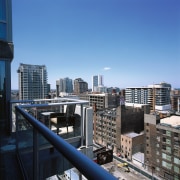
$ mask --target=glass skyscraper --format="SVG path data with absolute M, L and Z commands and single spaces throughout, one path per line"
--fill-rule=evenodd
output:
M 0 126 L 1 128 L 5 128 L 10 132 L 11 129 L 10 124 L 9 110 L 10 106 L 11 92 L 11 63 L 13 59 L 13 54 L 12 31 L 12 4 L 11 0 L 0 0 Z
M 94 75 L 92 78 L 92 90 L 93 92 L 97 90 L 95 89 L 99 86 L 104 86 L 103 83 L 103 76 L 101 75 Z
M 22 100 L 42 99 L 46 98 L 47 94 L 47 70 L 45 65 L 37 65 L 25 64 L 21 63 L 18 69 L 19 85 L 19 99 Z

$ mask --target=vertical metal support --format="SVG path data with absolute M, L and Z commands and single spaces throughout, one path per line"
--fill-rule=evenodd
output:
M 9 124 L 10 132 L 10 136 L 12 133 L 12 104 L 13 103 L 9 102 Z
M 81 146 L 83 146 L 84 134 L 84 127 L 83 129 L 84 125 L 84 117 L 83 108 L 83 104 L 81 104 Z
M 36 129 L 34 127 L 33 130 L 33 178 L 34 180 L 38 180 L 40 179 L 39 174 L 39 152 L 38 148 L 39 150 L 38 145 L 38 133 Z
M 18 116 L 19 112 L 18 114 L 16 107 L 15 109 L 16 119 L 15 125 L 16 123 L 16 134 L 15 132 L 16 138 L 16 150 L 19 151 L 18 145 L 19 141 L 18 134 L 19 133 L 18 130 L 19 125 Z

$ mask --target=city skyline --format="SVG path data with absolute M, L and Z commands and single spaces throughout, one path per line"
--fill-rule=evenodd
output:
M 125 88 L 131 86 L 144 86 L 159 83 L 164 81 L 171 84 L 173 88 L 180 88 L 180 82 L 177 78 L 177 74 L 179 70 L 180 60 L 180 10 L 179 12 L 180 2 L 177 0 L 170 1 L 166 0 L 138 1 L 129 0 L 125 1 L 119 0 L 108 1 L 104 0 L 94 1 L 96 0 L 86 1 L 79 0 L 67 2 L 65 1 L 45 2 L 40 0 L 36 1 L 35 0 L 27 1 L 20 0 L 17 2 L 12 1 L 13 25 L 14 59 L 11 65 L 11 78 L 12 89 L 18 89 L 18 77 L 17 70 L 20 63 L 38 65 L 46 65 L 48 74 L 48 83 L 51 84 L 51 88 L 55 89 L 56 79 L 67 77 L 71 79 L 81 78 L 88 83 L 88 87 L 92 88 L 91 76 L 100 74 L 104 76 L 104 85 L 108 87 L 116 87 Z

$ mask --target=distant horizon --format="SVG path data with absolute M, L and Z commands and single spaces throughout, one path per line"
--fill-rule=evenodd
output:
M 125 89 L 129 87 L 147 87 L 145 86 L 129 86 L 125 88 L 117 87 L 112 86 L 108 86 L 107 88 L 111 88 L 111 87 L 115 88 L 119 88 L 120 90 Z M 173 89 L 177 90 L 175 89 L 180 90 L 180 87 L 175 88 L 173 87 L 172 86 L 171 90 L 175 90 Z M 11 87 L 11 91 L 14 90 L 15 91 L 19 91 L 19 89 L 12 89 Z M 51 90 L 56 90 L 56 88 L 51 88 Z M 88 90 L 91 89 L 93 88 L 88 88 Z M 170 84 L 170 83 L 169 82 L 169 84 Z M 150 85 L 150 84 L 149 83 L 149 85 Z M 152 84 L 151 83 L 151 85 L 152 85 Z M 147 84 L 147 86 L 148 86 L 148 85 Z

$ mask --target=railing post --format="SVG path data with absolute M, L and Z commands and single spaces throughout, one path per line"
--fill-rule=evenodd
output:
M 84 120 L 85 116 L 84 118 L 85 113 L 83 113 L 83 104 L 81 104 L 81 146 L 83 146 L 84 136 Z
M 19 125 L 18 114 L 17 109 L 15 109 L 16 118 L 15 122 L 16 120 L 15 125 L 16 123 L 16 134 L 15 132 L 16 138 L 16 149 L 19 153 L 19 149 L 18 142 L 19 144 L 18 132 L 19 134 L 18 129 Z
M 38 133 L 36 129 L 34 127 L 33 130 L 33 178 L 34 180 L 38 180 L 40 179 L 39 174 L 39 151 L 38 144 L 39 146 L 38 141 Z

